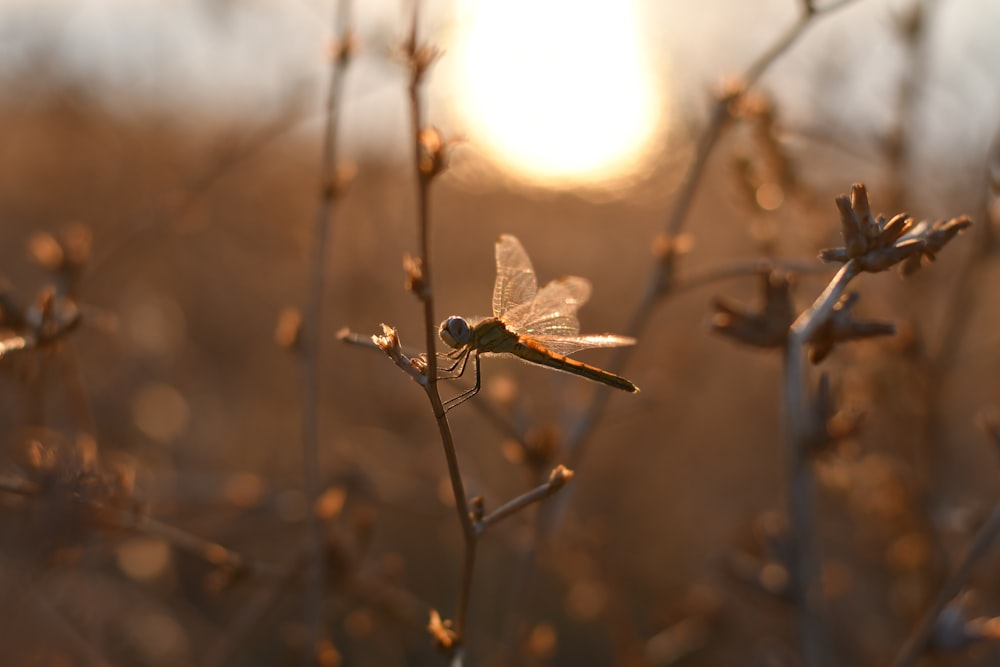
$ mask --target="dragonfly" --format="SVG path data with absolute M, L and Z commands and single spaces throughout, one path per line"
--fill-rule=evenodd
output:
M 476 320 L 455 316 L 449 317 L 440 324 L 439 335 L 452 350 L 445 356 L 454 362 L 450 368 L 443 368 L 450 378 L 462 377 L 468 361 L 472 357 L 476 375 L 475 386 L 447 401 L 445 407 L 450 409 L 470 398 L 481 389 L 479 357 L 485 354 L 508 354 L 525 361 L 579 376 L 614 388 L 633 393 L 639 390 L 633 382 L 610 372 L 567 357 L 583 349 L 627 346 L 635 344 L 635 339 L 612 334 L 580 335 L 577 311 L 589 298 L 592 286 L 587 279 L 574 276 L 558 278 L 539 289 L 533 265 L 518 239 L 510 235 L 502 235 L 497 239 L 495 250 L 497 273 L 492 302 L 493 317 Z

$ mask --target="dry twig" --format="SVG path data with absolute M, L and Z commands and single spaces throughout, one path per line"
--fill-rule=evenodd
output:
M 326 580 L 324 549 L 324 519 L 316 505 L 323 492 L 319 446 L 319 404 L 323 310 L 330 229 L 332 225 L 336 200 L 346 184 L 339 178 L 338 131 L 345 75 L 352 51 L 352 40 L 350 32 L 350 2 L 343 0 L 338 3 L 335 21 L 336 46 L 332 55 L 327 94 L 321 166 L 320 196 L 313 233 L 313 247 L 309 270 L 307 305 L 304 314 L 301 347 L 302 381 L 302 447 L 304 483 L 309 510 L 307 517 L 311 548 L 309 560 L 309 582 L 306 588 L 306 613 L 309 629 L 309 640 L 305 654 L 305 664 L 314 664 L 324 638 L 323 599 Z
M 789 465 L 789 513 L 794 546 L 791 587 L 801 614 L 801 642 L 806 665 L 826 665 L 829 656 L 822 619 L 818 561 L 813 548 L 813 502 L 815 482 L 812 469 L 816 433 L 826 428 L 825 424 L 815 424 L 815 416 L 824 412 L 815 410 L 813 394 L 809 387 L 805 361 L 805 349 L 833 319 L 850 282 L 863 272 L 881 272 L 898 265 L 906 273 L 916 270 L 924 257 L 931 257 L 972 222 L 963 217 L 932 224 L 922 223 L 916 224 L 904 214 L 888 219 L 872 215 L 866 189 L 862 184 L 855 184 L 850 195 L 837 198 L 845 246 L 822 251 L 821 259 L 842 262 L 843 266 L 812 305 L 795 320 L 790 329 L 785 357 L 784 392 L 786 448 Z

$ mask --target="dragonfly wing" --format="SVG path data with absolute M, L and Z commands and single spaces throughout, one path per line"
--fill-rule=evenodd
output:
M 556 335 L 531 337 L 531 339 L 540 345 L 560 355 L 566 356 L 585 349 L 629 346 L 635 344 L 636 340 L 630 337 L 608 334 L 598 334 L 596 335 L 570 336 L 562 336 Z
M 531 337 L 544 336 L 573 336 L 579 334 L 579 323 L 575 312 L 590 298 L 591 286 L 588 280 L 578 277 L 563 277 L 546 284 L 538 293 L 533 301 L 518 307 L 504 315 L 502 319 L 515 331 Z
M 520 306 L 533 302 L 538 291 L 535 273 L 529 258 L 519 241 L 512 235 L 502 235 L 497 239 L 495 250 L 497 273 L 493 297 L 493 315 L 498 318 Z

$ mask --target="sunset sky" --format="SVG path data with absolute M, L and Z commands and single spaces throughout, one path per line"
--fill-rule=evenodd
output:
M 511 178 L 547 187 L 591 185 L 633 178 L 671 145 L 671 130 L 706 112 L 710 93 L 727 74 L 739 71 L 795 19 L 799 3 L 791 0 L 713 0 L 694 9 L 692 3 L 648 0 L 438 1 L 425 3 L 424 35 L 445 51 L 429 83 L 429 119 L 447 135 L 464 136 L 466 153 L 486 159 Z M 323 48 L 331 33 L 332 4 L 325 2 L 209 2 L 194 0 L 7 0 L 0 4 L 0 83 L 45 61 L 48 71 L 77 82 L 111 111 L 168 110 L 186 117 L 204 114 L 259 123 L 280 113 L 292 97 L 319 109 L 323 77 Z M 894 23 L 911 2 L 860 0 L 817 25 L 812 37 L 782 60 L 765 82 L 780 104 L 788 127 L 851 127 L 866 140 L 879 135 L 894 114 L 895 92 L 908 60 Z M 982 150 L 984 135 L 992 136 L 1000 107 L 1000 50 L 988 27 L 1000 24 L 1000 2 L 937 3 L 929 46 L 936 50 L 926 71 L 922 102 L 930 115 L 921 119 L 931 131 L 921 133 L 927 151 Z M 397 0 L 367 0 L 353 4 L 360 51 L 350 75 L 344 109 L 346 151 L 361 156 L 397 160 L 406 145 L 403 75 L 391 52 L 404 34 L 411 4 Z M 941 122 L 961 112 L 963 123 Z

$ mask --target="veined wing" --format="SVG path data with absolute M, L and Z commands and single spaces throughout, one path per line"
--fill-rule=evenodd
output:
M 534 300 L 505 313 L 501 319 L 516 332 L 525 334 L 531 337 L 544 336 L 576 336 L 579 332 L 579 324 L 576 314 L 578 309 L 589 299 L 591 291 L 590 282 L 584 278 L 571 276 L 557 279 L 546 284 L 537 294 Z
M 497 273 L 493 296 L 493 315 L 498 318 L 523 305 L 531 303 L 535 298 L 538 290 L 535 272 L 528 256 L 519 241 L 512 235 L 502 235 L 496 240 L 495 252 Z
M 585 349 L 596 348 L 619 347 L 633 345 L 637 343 L 635 339 L 629 337 L 609 334 L 597 334 L 595 335 L 571 336 L 528 336 L 529 339 L 549 350 L 561 355 L 566 356 Z

